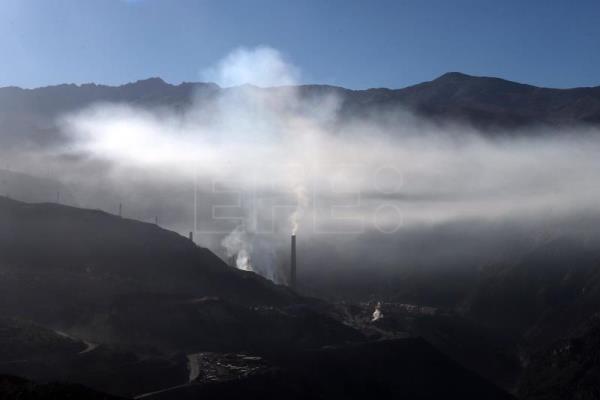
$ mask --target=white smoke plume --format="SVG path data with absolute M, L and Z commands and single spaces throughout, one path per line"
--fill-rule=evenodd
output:
M 306 177 L 302 165 L 291 166 L 290 173 L 291 191 L 294 195 L 296 204 L 294 210 L 290 216 L 291 232 L 292 235 L 297 235 L 301 221 L 304 216 L 305 211 L 309 204 L 309 200 L 306 185 Z
M 381 310 L 381 304 L 382 303 L 378 302 L 372 315 L 372 317 L 371 322 L 375 322 L 383 318 L 384 315 L 383 314 Z
M 242 270 L 249 271 L 253 271 L 251 260 L 250 260 L 252 248 L 247 233 L 243 226 L 238 226 L 227 236 L 222 240 L 221 244 L 225 248 L 228 259 L 233 258 L 235 259 L 235 267 Z
M 346 232 L 394 232 L 416 226 L 431 226 L 457 220 L 498 220 L 504 218 L 543 218 L 550 210 L 555 218 L 582 212 L 599 212 L 597 174 L 600 169 L 600 134 L 592 130 L 575 130 L 533 135 L 529 132 L 512 132 L 512 136 L 486 137 L 473 129 L 460 126 L 431 125 L 405 113 L 379 113 L 358 119 L 339 114 L 341 99 L 327 91 L 307 99 L 299 86 L 270 88 L 246 86 L 220 90 L 213 98 L 203 99 L 182 110 L 148 108 L 119 104 L 100 104 L 63 117 L 60 124 L 72 145 L 42 163 L 24 153 L 11 163 L 40 164 L 58 173 L 64 182 L 76 185 L 80 206 L 99 208 L 125 201 L 134 218 L 153 221 L 160 198 L 161 225 L 186 233 L 193 226 L 189 203 L 193 194 L 186 191 L 197 175 L 202 186 L 208 189 L 214 181 L 227 182 L 228 189 L 252 194 L 254 210 L 241 210 L 246 220 L 244 236 L 234 229 L 235 247 L 242 266 L 271 277 L 278 276 L 276 251 L 267 251 L 267 241 L 287 251 L 289 232 L 308 236 L 331 232 L 339 241 Z M 249 83 L 256 85 L 295 84 L 300 73 L 272 48 L 238 49 L 206 73 L 225 86 Z M 222 237 L 201 243 L 214 249 L 220 247 Z M 211 212 L 199 215 L 201 228 L 211 221 Z M 263 268 L 255 259 L 270 265 Z M 257 246 L 259 235 L 266 239 Z
M 223 87 L 231 87 L 249 84 L 261 87 L 288 86 L 297 84 L 300 74 L 298 70 L 291 64 L 285 60 L 281 53 L 274 49 L 266 46 L 261 46 L 252 49 L 244 48 L 239 48 L 233 51 L 215 66 L 208 69 L 202 72 L 202 78 L 207 81 L 214 82 Z
M 294 189 L 294 193 L 297 201 L 297 205 L 293 213 L 291 214 L 290 219 L 292 227 L 292 235 L 296 235 L 299 229 L 300 223 L 305 213 L 305 209 L 307 208 L 308 204 L 308 197 L 306 191 L 305 185 L 298 184 Z

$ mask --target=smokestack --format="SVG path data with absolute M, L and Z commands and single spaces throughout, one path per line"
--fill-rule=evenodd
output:
M 194 237 L 193 232 L 190 232 L 189 235 L 189 240 L 193 242 L 194 241 Z
M 290 281 L 290 286 L 292 289 L 296 289 L 297 268 L 296 261 L 296 236 L 294 233 L 291 237 L 291 258 Z

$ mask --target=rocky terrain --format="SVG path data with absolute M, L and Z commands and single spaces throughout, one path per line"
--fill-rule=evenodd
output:
M 186 238 L 151 225 L 103 213 L 54 204 L 27 204 L 4 198 L 0 203 L 0 251 L 1 301 L 0 348 L 3 354 L 0 373 L 26 377 L 40 384 L 8 380 L 4 391 L 23 391 L 44 397 L 48 390 L 80 390 L 78 386 L 45 386 L 51 382 L 74 382 L 115 396 L 149 398 L 232 397 L 241 390 L 252 396 L 309 398 L 321 390 L 336 398 L 358 398 L 372 392 L 393 398 L 404 392 L 415 398 L 437 398 L 442 392 L 465 398 L 511 398 L 500 389 L 459 365 L 421 339 L 407 339 L 413 334 L 403 322 L 394 323 L 391 315 L 376 324 L 370 319 L 371 305 L 346 308 L 299 295 L 251 273 L 233 269 L 207 250 L 196 246 Z
M 41 400 L 60 399 L 83 400 L 116 400 L 124 398 L 105 394 L 91 390 L 80 385 L 59 383 L 37 384 L 31 381 L 25 379 L 12 376 L 0 375 L 0 399 L 7 400 L 11 399 L 28 400 Z
M 529 359 L 519 389 L 519 395 L 524 398 L 537 400 L 572 399 L 594 399 L 600 397 L 600 319 L 597 314 L 579 328 L 579 332 L 570 337 L 555 342 L 536 353 Z

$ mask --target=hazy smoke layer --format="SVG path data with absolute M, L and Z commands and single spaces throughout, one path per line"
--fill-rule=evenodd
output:
M 363 120 L 338 115 L 341 99 L 328 95 L 306 98 L 295 84 L 300 73 L 271 48 L 235 51 L 204 74 L 224 86 L 249 85 L 221 90 L 215 99 L 203 100 L 182 111 L 148 109 L 122 104 L 101 104 L 63 118 L 60 125 L 72 144 L 59 154 L 51 154 L 44 164 L 60 171 L 64 181 L 72 184 L 82 206 L 101 207 L 125 203 L 125 214 L 150 221 L 156 215 L 168 226 L 183 232 L 197 228 L 200 241 L 216 250 L 221 245 L 227 258 L 235 257 L 238 268 L 256 271 L 277 281 L 287 279 L 280 269 L 285 263 L 289 234 L 343 240 L 368 232 L 395 234 L 414 228 L 456 221 L 497 221 L 506 218 L 561 218 L 583 212 L 597 213 L 600 136 L 592 132 L 554 132 L 532 135 L 527 132 L 512 132 L 510 136 L 487 138 L 472 129 L 454 126 L 432 126 L 405 113 L 382 113 Z M 253 86 L 285 85 L 273 89 Z

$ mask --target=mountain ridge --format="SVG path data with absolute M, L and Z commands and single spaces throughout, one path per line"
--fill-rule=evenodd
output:
M 335 95 L 339 101 L 339 107 L 336 117 L 337 123 L 359 119 L 378 122 L 380 113 L 402 117 L 408 112 L 422 119 L 438 125 L 459 124 L 486 132 L 508 131 L 536 127 L 559 128 L 585 126 L 600 127 L 600 86 L 564 89 L 544 88 L 493 77 L 478 77 L 456 72 L 448 72 L 435 79 L 399 89 L 377 88 L 354 90 L 332 85 L 299 85 L 294 87 L 300 100 L 311 100 L 323 95 Z M 165 108 L 181 111 L 193 105 L 202 107 L 205 101 L 214 100 L 219 94 L 243 89 L 245 86 L 222 88 L 213 83 L 191 82 L 170 84 L 157 76 L 118 86 L 112 86 L 90 83 L 80 85 L 66 84 L 30 89 L 11 87 L 0 88 L 0 118 L 5 132 L 3 141 L 20 140 L 27 135 L 34 142 L 61 141 L 60 128 L 57 123 L 61 116 L 77 111 L 96 103 L 109 103 L 128 104 L 149 108 Z M 286 87 L 254 88 L 267 94 Z M 400 118 L 391 124 L 399 124 Z
M 421 85 L 425 83 L 449 80 L 461 81 L 472 79 L 478 79 L 498 81 L 540 89 L 557 90 L 566 90 L 589 89 L 600 88 L 600 84 L 593 86 L 578 86 L 563 88 L 548 86 L 540 86 L 489 75 L 475 75 L 457 71 L 448 71 L 430 80 L 419 82 L 405 86 L 395 88 L 384 86 L 375 86 L 363 88 L 353 89 L 342 86 L 323 83 L 303 83 L 291 86 L 302 87 L 312 86 L 319 87 L 326 87 L 344 89 L 350 91 L 364 91 L 381 89 L 385 89 L 393 91 L 402 90 Z M 223 89 L 228 87 L 221 86 L 214 82 L 206 81 L 182 81 L 178 83 L 172 83 L 168 82 L 159 76 L 150 76 L 146 78 L 141 78 L 134 81 L 117 84 L 111 84 L 92 82 L 77 83 L 69 82 L 31 87 L 23 87 L 15 85 L 4 86 L 0 86 L 0 91 L 5 89 L 27 91 L 33 91 L 41 89 L 47 89 L 59 87 L 73 87 L 77 88 L 92 87 L 118 88 L 149 84 L 177 87 L 195 85 L 205 85 Z M 283 87 L 289 87 L 289 85 L 275 85 L 273 86 L 265 86 L 259 88 L 268 89 Z M 230 87 L 234 88 L 246 85 L 245 84 Z

